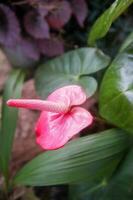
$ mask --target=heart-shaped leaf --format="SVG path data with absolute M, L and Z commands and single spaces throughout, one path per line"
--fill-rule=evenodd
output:
M 100 112 L 102 116 L 110 122 L 121 128 L 133 133 L 133 55 L 130 50 L 127 54 L 124 50 L 124 52 L 120 53 L 112 63 L 110 67 L 108 69 L 105 75 L 101 86 L 100 95 Z
M 124 152 L 128 145 L 128 135 L 120 130 L 116 129 L 111 129 L 100 133 L 91 135 L 76 139 L 76 140 L 72 141 L 63 148 L 53 151 L 48 151 L 43 153 L 35 158 L 22 168 L 13 179 L 14 184 L 33 185 L 39 186 L 40 185 L 49 185 L 69 183 L 81 181 L 86 179 L 91 182 L 94 180 L 107 176 L 112 172 L 119 162 Z
M 92 77 L 90 77 L 90 74 L 94 73 L 106 67 L 110 61 L 109 57 L 104 54 L 99 50 L 95 48 L 79 48 L 81 49 L 74 50 L 64 54 L 64 55 L 54 59 L 45 63 L 39 67 L 36 73 L 36 87 L 38 92 L 41 96 L 46 98 L 50 93 L 56 89 L 66 85 L 70 85 L 75 84 L 80 85 L 85 89 L 88 96 L 88 97 L 94 94 L 97 88 L 97 84 L 96 80 Z

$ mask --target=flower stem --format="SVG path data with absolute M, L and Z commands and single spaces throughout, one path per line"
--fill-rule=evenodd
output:
M 7 105 L 12 107 L 16 107 L 30 109 L 44 111 L 59 113 L 66 113 L 69 109 L 69 107 L 63 103 L 57 103 L 50 101 L 39 100 L 29 99 L 12 99 L 7 101 Z

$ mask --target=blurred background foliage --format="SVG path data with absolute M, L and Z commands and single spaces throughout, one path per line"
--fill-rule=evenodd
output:
M 87 0 L 68 0 L 64 1 L 56 0 L 1 0 L 0 5 L 0 42 L 1 46 L 5 52 L 11 62 L 13 67 L 30 67 L 36 65 L 36 61 L 40 61 L 40 54 L 43 59 L 54 56 L 61 55 L 65 51 L 76 48 L 86 46 L 87 42 L 88 33 L 91 29 L 92 25 L 99 15 L 113 3 L 113 0 L 108 0 L 104 1 L 100 0 L 95 0 L 91 1 Z M 109 31 L 106 37 L 97 42 L 97 46 L 103 50 L 106 53 L 112 56 L 116 54 L 121 43 L 132 29 L 133 23 L 133 19 L 132 12 L 133 6 L 130 6 L 127 11 L 114 22 Z M 11 24 L 14 24 L 12 28 Z

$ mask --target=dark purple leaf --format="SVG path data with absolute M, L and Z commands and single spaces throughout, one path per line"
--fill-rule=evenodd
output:
M 29 4 L 34 6 L 34 5 L 38 6 L 36 5 L 41 4 L 44 2 L 48 0 L 27 0 L 27 1 Z
M 27 2 L 37 10 L 40 15 L 44 17 L 48 14 L 48 10 L 46 6 L 48 3 L 48 1 L 46 0 L 27 0 Z
M 2 45 L 11 46 L 15 44 L 20 38 L 20 27 L 16 16 L 14 12 L 8 7 L 2 4 L 0 4 L 0 42 Z
M 22 38 L 20 44 L 22 51 L 26 54 L 24 55 L 28 55 L 26 56 L 34 60 L 35 61 L 37 61 L 39 58 L 39 54 L 38 49 L 35 42 L 33 41 L 35 40 L 27 39 L 23 38 L 23 40 Z
M 13 48 L 5 47 L 4 50 L 9 60 L 14 67 L 32 67 L 35 63 L 35 62 L 39 60 L 40 54 L 36 45 L 36 41 L 35 43 L 34 40 L 22 38 L 21 39 Z
M 46 21 L 43 16 L 38 14 L 38 13 L 34 11 L 31 11 L 27 13 L 24 18 L 24 23 L 26 31 L 32 36 L 37 39 L 49 38 L 49 27 Z
M 64 0 L 60 1 L 58 1 L 60 0 L 56 1 L 57 7 L 53 10 L 51 12 L 48 16 L 47 18 L 49 25 L 53 28 L 58 30 L 59 29 L 63 27 L 69 20 L 71 16 L 72 12 L 69 2 L 68 2 Z
M 87 16 L 88 12 L 87 4 L 85 0 L 71 0 L 72 9 L 73 13 L 77 20 L 80 26 L 83 27 L 84 21 Z
M 53 38 L 53 37 L 50 39 L 45 39 L 36 41 L 38 42 L 38 46 L 40 51 L 43 55 L 45 55 L 49 57 L 58 56 L 56 55 L 61 55 L 64 51 L 64 45 L 62 41 L 57 38 Z
M 39 14 L 43 17 L 47 16 L 48 12 L 49 11 L 45 8 L 41 6 L 38 6 L 37 10 Z

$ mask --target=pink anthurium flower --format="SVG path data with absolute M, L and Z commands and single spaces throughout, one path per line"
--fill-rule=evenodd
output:
M 31 109 L 38 110 L 42 111 L 42 112 L 38 121 L 35 128 L 36 132 L 36 140 L 39 145 L 44 149 L 49 150 L 56 149 L 61 147 L 66 143 L 74 136 L 80 132 L 83 129 L 88 126 L 92 123 L 93 119 L 92 115 L 86 110 L 79 105 L 83 104 L 86 100 L 87 98 L 85 93 L 81 87 L 76 85 L 72 85 L 70 86 L 66 86 L 56 90 L 50 95 L 48 97 L 46 101 L 42 100 L 24 99 L 12 99 L 7 101 L 7 105 L 10 106 Z

